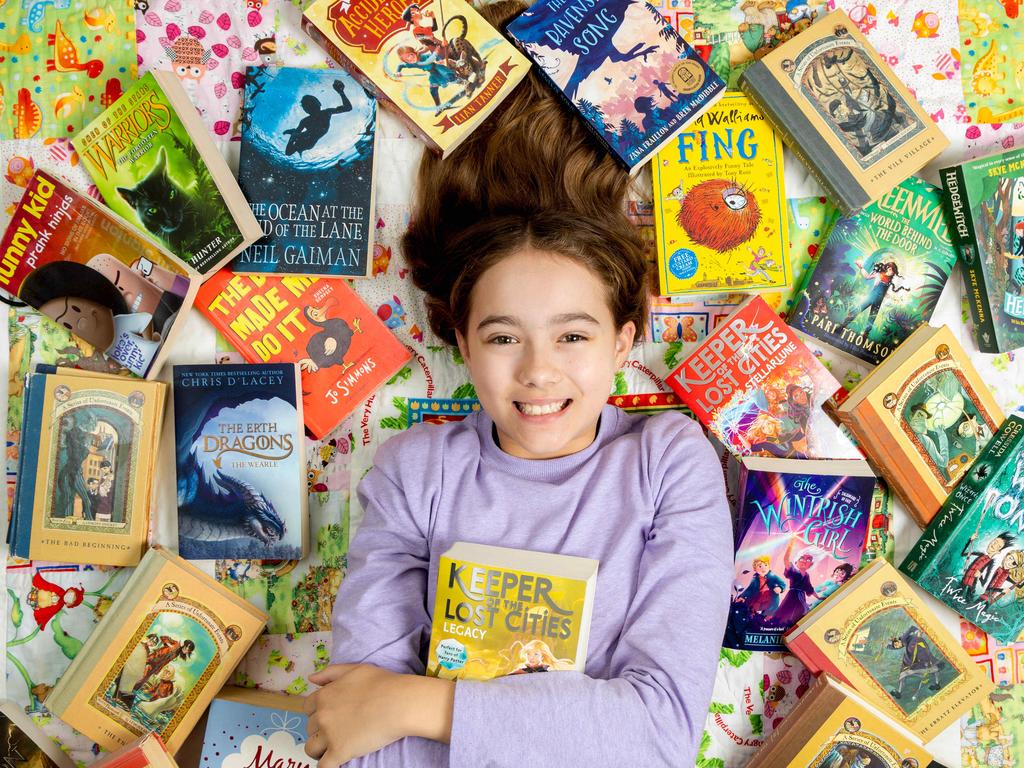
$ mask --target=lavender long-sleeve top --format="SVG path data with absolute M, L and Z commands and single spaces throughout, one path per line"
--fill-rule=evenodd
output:
M 456 683 L 451 745 L 410 737 L 347 765 L 458 768 L 568 766 L 693 766 L 707 711 L 728 609 L 733 566 L 732 532 L 719 460 L 696 423 L 677 412 L 642 418 L 605 406 L 595 441 L 581 452 L 552 460 L 526 460 L 503 453 L 494 440 L 492 420 L 481 412 L 453 425 L 419 425 L 381 445 L 373 468 L 358 486 L 366 516 L 350 547 L 348 570 L 333 610 L 333 663 L 371 663 L 395 672 L 423 674 L 432 619 L 439 558 L 457 540 L 596 558 L 600 561 L 585 673 L 560 672 Z

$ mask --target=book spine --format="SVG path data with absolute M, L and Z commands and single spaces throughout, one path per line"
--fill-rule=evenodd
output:
M 838 159 L 834 152 L 817 130 L 803 115 L 799 108 L 778 84 L 768 68 L 761 62 L 756 62 L 744 71 L 739 80 L 739 88 L 765 115 L 784 143 L 806 167 L 831 199 L 836 202 L 845 215 L 850 215 L 872 201 L 857 180 Z M 781 119 L 780 113 L 768 102 L 772 96 L 781 104 L 785 105 L 786 119 Z
M 26 378 L 26 387 L 23 402 L 23 414 L 21 432 L 21 443 L 18 460 L 16 492 L 8 541 L 12 554 L 23 559 L 30 559 L 32 519 L 37 475 L 37 466 L 42 428 L 41 419 L 45 397 L 46 379 L 44 374 L 29 374 Z M 45 514 L 45 510 L 40 510 L 40 514 Z
M 300 25 L 303 31 L 310 37 L 341 67 L 346 71 L 363 87 L 374 94 L 379 104 L 383 106 L 399 117 L 414 134 L 427 145 L 431 152 L 439 156 L 443 155 L 443 148 L 433 139 L 407 114 L 370 78 L 332 41 L 328 38 L 310 18 L 303 14 Z M 368 260 L 372 260 L 372 252 Z
M 975 328 L 975 336 L 981 352 L 998 353 L 999 347 L 984 272 L 980 264 L 979 247 L 975 233 L 974 223 L 967 197 L 966 183 L 962 167 L 943 168 L 940 174 L 951 239 L 960 256 L 964 283 Z

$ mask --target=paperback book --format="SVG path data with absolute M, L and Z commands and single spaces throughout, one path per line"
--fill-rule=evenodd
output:
M 781 140 L 754 105 L 741 93 L 728 93 L 701 114 L 671 142 L 658 152 L 652 165 L 660 294 L 677 295 L 786 289 L 792 278 L 789 268 L 789 236 Z
M 528 72 L 529 62 L 465 0 L 316 0 L 303 11 L 301 28 L 339 64 L 376 96 L 382 106 L 395 112 L 438 155 L 447 156 L 505 99 Z
M 899 348 L 871 372 L 833 410 L 838 419 L 852 432 L 868 459 L 901 500 L 920 527 L 928 524 L 1003 420 L 1002 412 L 948 325 L 939 328 L 923 325 L 913 332 Z
M 27 559 L 112 566 L 134 566 L 142 558 L 147 542 L 152 484 L 166 389 L 162 382 L 151 382 L 68 369 L 31 373 L 26 381 L 16 490 L 8 534 L 12 554 Z
M 1024 626 L 1024 520 L 1024 414 L 1018 412 L 1010 415 L 987 444 L 901 564 L 900 569 L 926 590 L 976 626 L 1004 644 L 1016 640 Z
M 704 340 L 666 379 L 685 405 L 736 456 L 758 455 L 785 458 L 860 458 L 858 450 L 821 408 L 826 401 L 846 391 L 760 296 L 749 297 Z
M 150 70 L 73 139 L 74 146 L 107 205 L 127 221 L 152 237 L 203 280 L 263 234 L 224 158 L 220 153 L 176 75 L 171 72 Z
M 815 266 L 810 270 L 789 321 L 791 327 L 874 366 L 890 355 L 915 329 L 929 321 L 956 260 L 938 189 L 913 175 L 858 213 L 840 220 L 834 227 Z
M 105 749 L 117 749 L 150 731 L 157 733 L 173 754 L 262 630 L 268 617 L 184 560 L 159 547 L 151 548 L 46 700 L 48 710 Z
M 232 686 L 225 686 L 211 703 L 204 733 L 201 758 L 198 764 L 204 768 L 243 768 L 247 766 L 264 766 L 268 768 L 314 768 L 316 761 L 304 752 L 307 738 L 307 716 L 303 713 L 307 697 Z
M 376 99 L 345 72 L 330 69 L 316 70 L 295 68 L 248 67 L 246 73 L 238 183 L 262 228 L 263 238 L 240 253 L 231 266 L 236 273 L 268 273 L 355 277 L 370 277 L 373 250 L 374 216 L 373 176 L 376 142 Z
M 40 169 L 31 178 L 0 243 L 0 286 L 80 338 L 90 353 L 104 357 L 114 369 L 125 369 L 141 377 L 152 378 L 158 373 L 168 349 L 194 299 L 199 281 L 176 263 L 171 255 L 145 238 L 114 213 Z
M 405 364 L 411 354 L 344 281 L 301 276 L 256 276 L 236 275 L 224 268 L 203 285 L 197 297 L 197 307 L 249 363 L 296 363 L 301 373 L 303 422 L 316 439 L 323 438 Z
M 966 292 L 974 323 L 977 342 L 982 352 L 1004 352 L 1024 346 L 1024 149 L 1014 149 L 998 154 L 940 170 L 945 202 L 949 214 L 954 243 L 961 254 Z
M 815 675 L 826 673 L 849 685 L 875 707 L 926 742 L 947 728 L 993 691 L 993 683 L 892 565 L 883 560 L 875 560 L 845 583 L 828 600 L 802 618 L 784 637 L 788 647 Z
M 739 516 L 735 569 L 730 612 L 723 646 L 740 650 L 783 651 L 782 634 L 841 585 L 860 567 L 865 550 L 875 493 L 881 493 L 874 475 L 862 460 L 821 461 L 747 457 L 741 461 L 738 508 Z
M 301 389 L 298 366 L 293 363 L 173 366 L 179 553 L 185 559 L 273 560 L 301 560 L 308 551 L 307 493 L 303 475 L 305 465 Z
M 922 107 L 841 9 L 833 11 L 747 67 L 739 79 L 739 86 L 764 113 L 793 153 L 800 158 L 846 216 L 873 202 L 939 155 L 950 143 Z
M 665 145 L 724 94 L 726 86 L 656 8 L 641 0 L 609 0 L 566 3 L 561 0 L 539 0 L 506 26 L 507 34 L 527 55 L 556 92 L 574 109 L 606 147 L 631 173 L 635 173 Z
M 501 676 L 568 670 L 584 671 L 599 562 L 593 559 L 458 542 L 442 555 L 438 568 L 438 578 L 426 674 L 447 679 L 486 680 Z

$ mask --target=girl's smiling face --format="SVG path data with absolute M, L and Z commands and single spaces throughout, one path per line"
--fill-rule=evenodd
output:
M 615 372 L 624 363 L 633 343 L 636 328 L 631 321 L 616 329 L 604 283 L 585 266 L 558 254 L 527 249 L 506 257 L 484 272 L 471 291 L 469 316 L 464 333 L 457 331 L 457 339 L 481 403 L 495 424 L 501 449 L 510 455 L 531 459 L 545 459 L 568 455 L 584 449 L 594 440 L 600 412 L 610 393 Z

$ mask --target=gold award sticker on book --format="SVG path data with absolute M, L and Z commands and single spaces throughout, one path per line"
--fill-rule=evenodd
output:
M 672 69 L 670 80 L 672 87 L 678 92 L 684 94 L 692 94 L 701 88 L 705 81 L 705 73 L 699 63 L 690 59 L 685 59 L 678 62 Z

